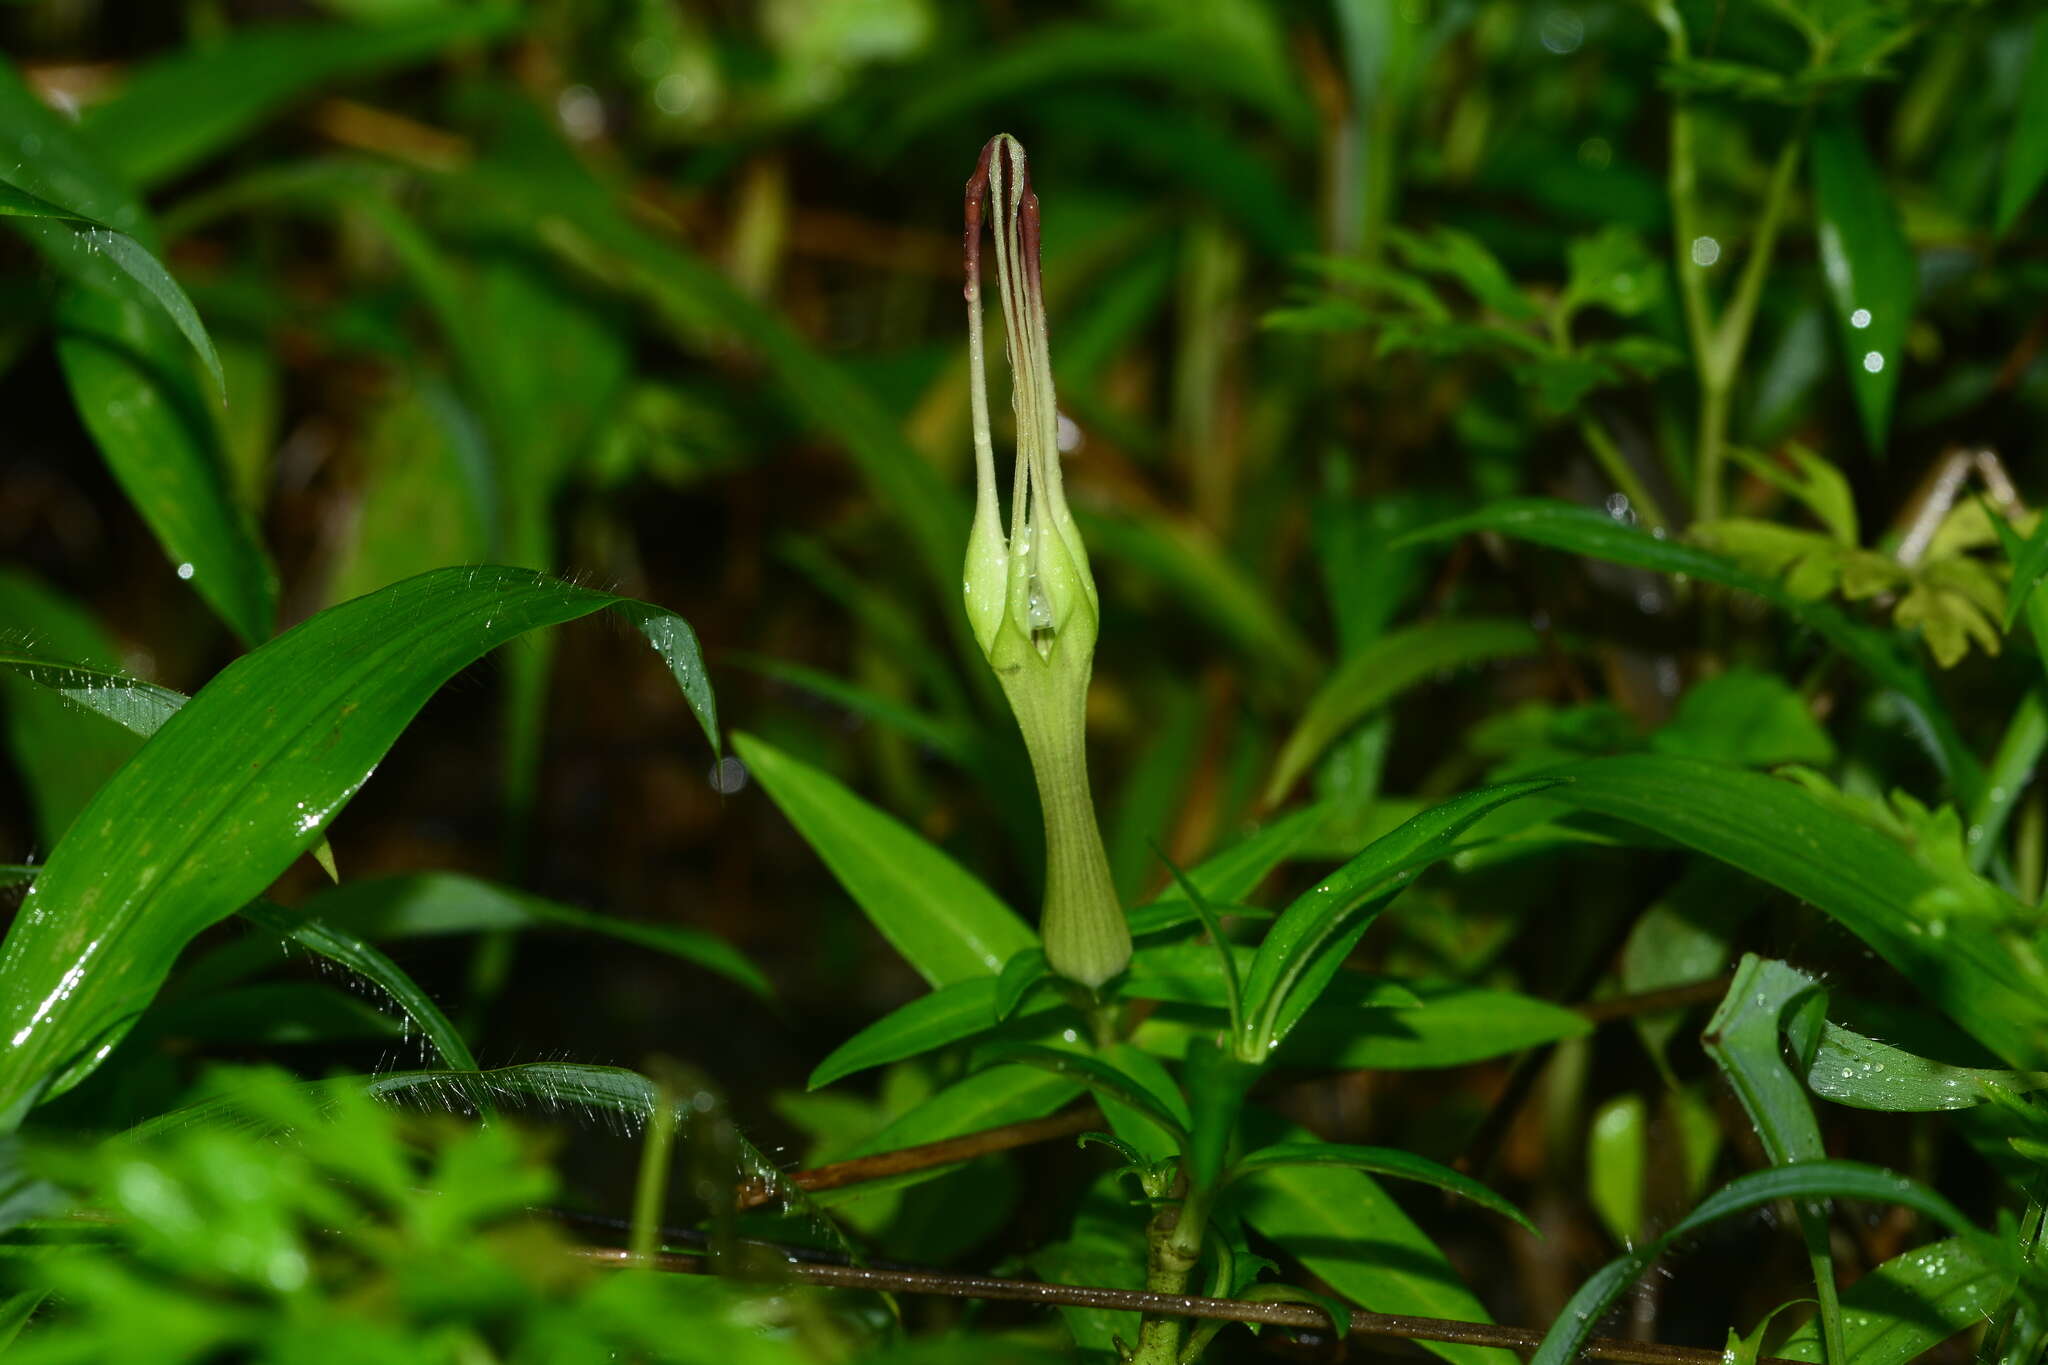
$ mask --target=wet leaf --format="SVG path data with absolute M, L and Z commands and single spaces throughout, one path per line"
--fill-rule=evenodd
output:
M 251 901 L 296 857 L 312 847 L 431 694 L 456 671 L 523 632 L 611 608 L 633 621 L 660 651 L 708 734 L 715 733 L 715 714 L 694 637 L 680 619 L 655 607 L 574 587 L 529 571 L 479 568 L 438 570 L 322 613 L 225 669 L 169 720 L 99 792 L 49 858 L 0 949 L 0 1023 L 13 1043 L 0 1057 L 0 1113 L 16 1125 L 31 1104 L 82 1079 L 146 1006 L 184 945 L 199 931 Z
M 2010 1296 L 2013 1287 L 2009 1276 L 1982 1257 L 1967 1239 L 1953 1238 L 1920 1247 L 1867 1270 L 1843 1295 L 1846 1358 L 1860 1365 L 1904 1365 L 1943 1341 L 1991 1317 Z M 1821 1365 L 1822 1357 L 1815 1322 L 1802 1325 L 1774 1353 L 1778 1358 Z

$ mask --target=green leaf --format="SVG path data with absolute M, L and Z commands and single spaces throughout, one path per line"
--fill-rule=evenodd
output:
M 812 1072 L 806 1086 L 813 1091 L 844 1077 L 872 1067 L 914 1056 L 990 1030 L 996 1022 L 994 1009 L 998 986 L 996 978 L 976 976 L 939 988 L 900 1007 L 865 1028 L 830 1053 Z
M 353 25 L 274 25 L 237 30 L 211 44 L 185 49 L 141 69 L 112 99 L 88 108 L 81 119 L 81 132 L 125 180 L 146 187 L 160 184 L 212 157 L 281 108 L 329 83 L 423 60 L 451 48 L 510 34 L 524 22 L 516 5 L 483 2 L 412 21 L 366 28 Z
M 735 749 L 757 780 L 876 927 L 934 988 L 981 975 L 997 976 L 1013 954 L 1038 944 L 1030 929 L 982 883 L 942 851 L 826 774 L 750 735 L 734 735 Z
M 1351 1070 L 1415 1070 L 1460 1066 L 1591 1033 L 1592 1024 L 1582 1014 L 1547 1001 L 1513 992 L 1461 986 L 1419 987 L 1419 1008 L 1376 1011 L 1362 1017 L 1339 1009 L 1352 974 L 1340 972 L 1320 1008 L 1310 1013 L 1285 1041 L 1276 1058 L 1280 1066 Z
M 1222 982 L 1232 1036 L 1241 1031 L 1243 1016 L 1243 997 L 1236 950 L 1223 929 L 1219 915 L 1197 885 L 1162 851 L 1155 850 L 1166 865 L 1174 880 L 1197 912 L 1213 953 Z
M 1904 345 L 1917 295 L 1917 265 L 1892 199 L 1856 125 L 1843 113 L 1819 121 L 1811 139 L 1815 205 L 1824 273 L 1834 309 L 1847 376 L 1872 449 L 1880 455 L 1885 451 L 1893 398 L 1905 357 Z
M 184 1040 L 252 1046 L 272 1046 L 340 1040 L 395 1039 L 401 1034 L 401 1022 L 353 994 L 314 982 L 260 983 L 157 1003 L 149 1010 L 137 1031 Z
M 2008 588 L 2002 628 L 2009 635 L 2033 598 L 2034 591 L 2044 573 L 2048 573 L 2048 516 L 2041 517 L 2031 535 L 2023 539 L 2005 516 L 1987 507 L 1985 516 L 1994 529 L 2012 568 L 2012 576 Z
M 1025 1043 L 1001 1043 L 982 1049 L 977 1056 L 978 1067 L 1021 1063 L 1068 1079 L 1094 1092 L 1099 1097 L 1132 1109 L 1172 1137 L 1184 1149 L 1187 1143 L 1189 1119 L 1184 1099 L 1169 1086 L 1163 1090 L 1157 1082 L 1165 1077 L 1162 1071 L 1157 1079 L 1135 1076 L 1128 1070 L 1091 1054 Z
M 2029 58 L 2019 84 L 2020 96 L 2013 128 L 2007 147 L 1997 207 L 1996 228 L 2001 237 L 2010 230 L 2048 175 L 2048 15 L 2036 19 Z
M 1724 557 L 1622 525 L 1600 510 L 1544 499 L 1509 499 L 1490 504 L 1481 511 L 1416 531 L 1396 544 L 1420 543 L 1487 531 L 1599 559 L 1668 574 L 1683 575 L 1752 593 L 1777 607 L 1814 632 L 1907 703 L 1932 740 L 1953 784 L 1967 792 L 1977 786 L 1978 764 L 1924 672 L 1899 651 L 1890 635 L 1863 625 L 1826 603 L 1803 599 L 1776 582 L 1749 572 Z
M 1821 455 L 1796 441 L 1787 441 L 1780 452 L 1765 453 L 1738 446 L 1727 447 L 1727 455 L 1744 468 L 1803 503 L 1839 545 L 1852 548 L 1860 545 L 1859 523 L 1852 488 L 1840 469 Z M 1788 471 L 1778 457 L 1779 453 L 1794 466 Z
M 349 933 L 260 899 L 240 908 L 239 916 L 279 937 L 293 941 L 354 972 L 384 992 L 420 1029 L 423 1041 L 433 1048 L 449 1068 L 474 1071 L 477 1063 L 455 1025 L 416 982 L 382 951 Z
M 1042 949 L 1034 946 L 1013 954 L 1004 964 L 998 980 L 993 1018 L 998 1021 L 1009 1018 L 1034 989 L 1051 978 L 1051 971 Z
M 1858 1365 L 1902 1365 L 1980 1321 L 1988 1321 L 2012 1294 L 2011 1278 L 1982 1257 L 1967 1239 L 1953 1238 L 1920 1247 L 1870 1269 L 1843 1294 L 1846 1359 Z M 1808 1322 L 1795 1331 L 1774 1353 L 1778 1358 L 1821 1365 L 1820 1341 L 1815 1322 Z
M 524 631 L 612 609 L 634 621 L 658 648 L 708 733 L 716 731 L 710 693 L 692 635 L 681 619 L 652 606 L 574 587 L 529 571 L 484 567 L 437 571 L 328 610 L 229 666 L 169 720 L 99 792 L 49 858 L 0 949 L 0 1027 L 13 1043 L 0 1057 L 0 1113 L 13 1125 L 38 1098 L 74 1084 L 145 1007 L 185 944 L 201 930 L 253 899 L 298 855 L 312 847 L 431 694 L 455 672 Z
M 1329 745 L 1373 711 L 1409 689 L 1456 668 L 1533 653 L 1541 648 L 1541 636 L 1524 624 L 1509 621 L 1459 620 L 1416 625 L 1375 639 L 1349 658 L 1318 688 L 1279 753 L 1262 797 L 1269 807 L 1278 803 Z
M 1797 692 L 1775 676 L 1745 667 L 1738 667 L 1692 686 L 1681 700 L 1671 720 L 1652 738 L 1652 748 L 1659 752 L 1715 760 L 1743 766 L 1772 766 L 1783 763 L 1830 764 L 1835 756 L 1834 744 Z
M 1491 1319 L 1438 1246 L 1371 1177 L 1356 1169 L 1320 1166 L 1275 1166 L 1250 1175 L 1236 1188 L 1245 1221 L 1344 1297 L 1371 1311 L 1484 1323 Z M 1256 1108 L 1247 1115 L 1252 1140 L 1265 1144 L 1311 1142 L 1312 1135 Z M 1424 1348 L 1457 1365 L 1509 1365 L 1515 1358 L 1505 1351 L 1425 1341 Z
M 1662 261 L 1650 252 L 1638 234 L 1623 226 L 1612 223 L 1595 236 L 1575 238 L 1568 247 L 1568 282 L 1557 306 L 1568 314 L 1582 307 L 1600 307 L 1623 317 L 1633 317 L 1656 305 L 1662 298 L 1665 279 Z
M 1614 1097 L 1596 1109 L 1588 1125 L 1586 1159 L 1589 1201 L 1611 1237 L 1622 1246 L 1632 1245 L 1640 1236 L 1644 1225 L 1645 1177 L 1648 1153 L 1648 1107 L 1641 1095 L 1632 1093 Z
M 1431 1160 L 1396 1149 L 1317 1142 L 1282 1142 L 1258 1149 L 1241 1158 L 1233 1168 L 1233 1179 L 1280 1166 L 1335 1166 L 1427 1184 L 1469 1200 L 1510 1219 L 1534 1234 L 1538 1229 L 1520 1210 L 1480 1182 Z
M 593 912 L 458 873 L 423 873 L 351 883 L 320 892 L 305 903 L 304 913 L 375 939 L 551 926 L 602 935 L 642 946 L 714 971 L 767 999 L 773 992 L 766 978 L 746 957 L 718 936 L 677 925 L 659 924 Z
M 1898 841 L 1826 804 L 1789 782 L 1695 760 L 1668 756 L 1628 755 L 1593 760 L 1555 771 L 1570 782 L 1550 793 L 1553 799 L 1639 826 L 1721 860 L 1819 907 L 1864 941 L 1988 1048 L 2009 1063 L 2027 1069 L 2048 1061 L 2048 972 L 2032 947 L 1994 911 L 2011 898 L 1964 873 L 1945 876 L 1912 856 Z M 2011 901 L 2011 924 L 2023 923 L 2027 913 Z
M 1292 902 L 1262 942 L 1244 984 L 1245 1034 L 1241 1036 L 1238 1053 L 1248 1061 L 1264 1057 L 1325 986 L 1347 950 L 1373 909 L 1392 898 L 1427 867 L 1452 853 L 1457 836 L 1484 814 L 1504 804 L 1552 787 L 1548 779 L 1499 785 L 1468 794 L 1423 812 L 1372 844 L 1330 876 Z
M 128 301 L 153 304 L 178 329 L 205 366 L 218 395 L 225 397 L 225 378 L 220 357 L 194 305 L 160 260 L 132 236 L 84 214 L 61 207 L 0 179 L 0 216 L 48 219 L 80 226 L 70 247 L 58 259 L 76 261 L 79 256 L 102 256 L 131 287 L 121 292 Z M 91 278 L 106 279 L 104 272 L 79 272 Z
M 1902 1205 L 1959 1231 L 1971 1231 L 1969 1221 L 1946 1199 L 1920 1183 L 1883 1169 L 1849 1161 L 1821 1160 L 1774 1168 L 1739 1177 L 1701 1202 L 1694 1210 L 1660 1237 L 1609 1263 L 1585 1282 L 1555 1320 L 1532 1359 L 1531 1365 L 1569 1365 L 1614 1301 L 1675 1243 L 1720 1219 L 1781 1199 L 1810 1200 L 1838 1197 Z
M 1999 1090 L 2017 1094 L 2048 1087 L 2048 1076 L 2033 1073 L 1960 1067 L 1924 1058 L 1829 1022 L 1823 1029 L 1805 1080 L 1815 1094 L 1848 1107 L 1889 1112 L 1926 1112 L 1967 1108 L 1993 1100 Z
M 206 414 L 198 388 L 181 369 L 183 354 L 166 354 L 163 329 L 143 307 L 94 290 L 68 291 L 58 305 L 58 357 L 80 416 L 122 488 L 185 578 L 246 644 L 267 639 L 273 627 L 278 590 L 275 575 L 251 519 L 229 489 L 215 422 Z
M 1780 1168 L 1825 1157 L 1825 1144 L 1799 1076 L 1784 1062 L 1784 1035 L 1790 1032 L 1795 1050 L 1807 1047 L 1825 1012 L 1826 1000 L 1817 980 L 1785 963 L 1745 954 L 1726 993 L 1702 1036 L 1702 1046 L 1730 1083 L 1759 1138 L 1767 1159 Z M 1814 1276 L 1824 1334 L 1831 1359 L 1849 1360 L 1843 1350 L 1842 1319 L 1825 1216 L 1803 1203 L 1796 1208 Z

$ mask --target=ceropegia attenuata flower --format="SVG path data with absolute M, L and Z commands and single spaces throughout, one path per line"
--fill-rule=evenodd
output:
M 1100 614 L 1086 552 L 1063 494 L 1057 418 L 1040 276 L 1039 208 L 1021 145 L 1005 133 L 987 143 L 965 191 L 965 256 L 976 473 L 976 505 L 965 568 L 965 599 L 973 633 L 1012 706 L 1033 765 L 1045 821 L 1047 868 L 1041 933 L 1052 970 L 1094 989 L 1115 976 L 1129 962 L 1131 942 L 1097 826 L 1085 768 L 1085 705 Z M 980 289 L 983 204 L 989 209 L 1012 382 L 1016 435 L 1008 531 L 1003 530 L 988 412 Z

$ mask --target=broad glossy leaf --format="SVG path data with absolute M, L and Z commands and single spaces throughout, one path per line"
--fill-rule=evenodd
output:
M 2048 1062 L 2048 969 L 2016 930 L 1979 907 L 2005 899 L 1986 883 L 1960 889 L 1914 858 L 1900 844 L 1785 781 L 1695 760 L 1667 756 L 1627 755 L 1593 760 L 1555 771 L 1570 782 L 1552 791 L 1551 798 L 1639 826 L 1728 863 L 1817 906 L 1836 919 L 1910 979 L 1958 1023 L 2008 1063 L 2028 1069 Z M 2024 915 L 2015 902 L 2012 924 Z
M 1490 1321 L 1485 1309 L 1435 1243 L 1372 1178 L 1360 1171 L 1333 1166 L 1276 1166 L 1254 1173 L 1236 1187 L 1244 1220 L 1347 1299 L 1371 1311 L 1477 1322 Z M 1261 1144 L 1312 1142 L 1314 1136 L 1254 1107 L 1247 1115 L 1248 1140 Z M 1509 1365 L 1515 1358 L 1506 1351 L 1426 1341 L 1427 1350 L 1458 1365 Z
M 1399 544 L 1431 541 L 1487 531 L 1577 554 L 1668 574 L 1683 575 L 1747 592 L 1768 601 L 1817 634 L 1909 705 L 1932 738 L 1952 781 L 1961 791 L 1973 791 L 1979 778 L 1978 764 L 1924 672 L 1898 649 L 1892 635 L 1861 624 L 1828 603 L 1796 597 L 1777 582 L 1751 573 L 1723 556 L 1622 525 L 1599 510 L 1546 499 L 1509 499 L 1490 504 L 1483 510 L 1414 532 Z
M 0 1057 L 0 1111 L 14 1124 L 37 1098 L 81 1078 L 155 994 L 176 955 L 197 932 L 252 900 L 298 855 L 310 849 L 432 693 L 461 667 L 528 630 L 612 608 L 638 625 L 661 653 L 709 735 L 716 718 L 693 635 L 679 617 L 648 605 L 571 586 L 528 571 L 483 567 L 436 571 L 320 614 L 222 671 L 100 790 L 46 863 L 0 949 L 0 1028 L 9 1040 Z
M 1836 1103 L 1855 1108 L 1891 1112 L 1926 1112 L 1967 1108 L 1990 1101 L 1995 1088 L 2016 1094 L 2048 1088 L 2048 1075 L 1956 1066 L 1928 1059 L 1831 1023 L 1824 1027 L 1805 1080 L 1814 1093 Z
M 1426 1158 L 1395 1149 L 1316 1142 L 1283 1142 L 1260 1148 L 1241 1158 L 1233 1168 L 1233 1179 L 1281 1166 L 1333 1166 L 1423 1183 L 1460 1196 L 1516 1222 L 1533 1233 L 1538 1229 L 1514 1206 L 1480 1182 Z
M 1889 192 L 1856 124 L 1844 113 L 1822 118 L 1814 129 L 1810 149 L 1820 250 L 1848 378 L 1870 447 L 1881 455 L 1885 450 L 1894 395 L 1905 356 L 1904 345 L 1918 291 L 1917 264 Z
M 81 121 L 83 134 L 123 178 L 146 187 L 169 180 L 214 155 L 287 104 L 331 82 L 420 61 L 446 50 L 510 33 L 522 22 L 516 5 L 484 2 L 405 22 L 368 27 L 338 24 L 275 25 L 240 29 L 213 43 L 187 48 L 141 69 L 112 99 L 88 108 Z
M 1846 1359 L 1861 1365 L 1904 1365 L 1948 1338 L 1992 1317 L 2012 1293 L 2011 1277 L 1985 1260 L 1966 1239 L 1952 1238 L 1917 1248 L 1872 1268 L 1843 1294 Z M 1815 1321 L 1802 1325 L 1774 1353 L 1778 1358 L 1822 1365 L 1821 1345 Z
M 981 975 L 996 976 L 1015 953 L 1037 945 L 1031 930 L 983 884 L 948 855 L 829 776 L 753 736 L 735 735 L 735 749 L 756 779 L 877 928 L 935 988 Z
M 1378 638 L 1350 657 L 1318 688 L 1279 753 L 1263 794 L 1268 807 L 1279 802 L 1330 744 L 1372 712 L 1409 689 L 1451 670 L 1492 660 L 1534 653 L 1541 647 L 1541 637 L 1527 625 L 1512 621 L 1454 620 L 1412 626 Z
M 2048 176 L 2048 14 L 2036 19 L 2030 55 L 2019 85 L 2020 95 L 2013 128 L 2007 147 L 1997 206 L 1996 227 L 2001 235 L 2009 231 Z
M 0 701 L 4 701 L 6 729 L 14 761 L 35 810 L 42 847 L 53 846 L 100 785 L 130 757 L 141 741 L 95 713 L 93 702 L 102 697 L 126 699 L 126 677 L 113 668 L 117 648 L 86 611 L 25 573 L 0 570 L 0 679 Z M 85 660 L 76 667 L 46 660 Z
M 1662 1236 L 1609 1263 L 1584 1283 L 1556 1319 L 1534 1356 L 1531 1365 L 1568 1365 L 1612 1305 L 1642 1273 L 1676 1243 L 1716 1221 L 1781 1199 L 1814 1200 L 1836 1197 L 1903 1205 L 1958 1231 L 1970 1232 L 1971 1224 L 1949 1201 L 1920 1183 L 1880 1168 L 1849 1161 L 1821 1160 L 1774 1168 L 1739 1177 L 1709 1196 Z
M 678 925 L 660 924 L 599 913 L 521 892 L 482 879 L 454 873 L 425 873 L 351 883 L 321 892 L 306 903 L 304 913 L 375 940 L 420 935 L 520 929 L 548 926 L 599 934 L 642 946 L 717 972 L 765 998 L 772 993 L 766 977 L 744 955 L 716 935 Z
M 1551 788 L 1556 782 L 1549 779 L 1505 784 L 1471 793 L 1425 811 L 1374 843 L 1288 907 L 1263 940 L 1244 983 L 1244 1009 L 1247 1033 L 1240 1042 L 1240 1055 L 1260 1057 L 1286 1033 L 1282 1023 L 1298 1019 L 1342 960 L 1333 950 L 1361 927 L 1358 922 L 1369 906 L 1384 903 L 1429 866 L 1452 853 L 1457 836 L 1486 813 L 1506 803 Z

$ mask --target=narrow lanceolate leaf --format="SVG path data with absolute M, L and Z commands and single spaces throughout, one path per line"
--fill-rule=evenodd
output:
M 1822 119 L 1812 137 L 1813 184 L 1821 255 L 1848 378 L 1870 447 L 1881 456 L 1885 449 L 1893 401 L 1904 356 L 1903 347 L 1917 294 L 1917 264 L 1880 172 L 1853 121 L 1843 114 Z
M 1235 1165 L 1233 1178 L 1240 1178 L 1257 1171 L 1285 1166 L 1334 1166 L 1427 1184 L 1467 1199 L 1512 1220 L 1531 1232 L 1537 1232 L 1535 1225 L 1513 1205 L 1476 1180 L 1426 1158 L 1396 1149 L 1317 1142 L 1284 1142 L 1264 1147 L 1241 1158 Z
M 1897 841 L 1828 806 L 1791 782 L 1676 756 L 1629 755 L 1591 760 L 1556 772 L 1570 781 L 1550 794 L 1559 801 L 1626 821 L 1726 862 L 1824 910 L 1914 982 L 1948 1015 L 2009 1064 L 2032 1070 L 2048 1062 L 2048 970 L 2031 942 L 2015 928 L 2027 913 L 2013 901 L 2009 918 L 1995 908 L 2011 900 L 1986 883 L 1953 883 L 1916 859 Z
M 948 855 L 829 776 L 753 736 L 735 735 L 735 749 L 750 771 L 877 928 L 935 988 L 980 975 L 997 976 L 1014 953 L 1037 944 L 1031 930 L 983 884 Z
M 861 1070 L 918 1055 L 988 1030 L 996 1024 L 997 978 L 976 976 L 935 990 L 891 1012 L 838 1047 L 813 1070 L 807 1088 L 816 1089 Z
M 1271 871 L 1292 856 L 1318 833 L 1328 816 L 1328 809 L 1318 804 L 1275 819 L 1189 870 L 1186 879 L 1215 905 L 1235 903 L 1252 893 Z M 1150 904 L 1131 913 L 1130 926 L 1134 937 L 1198 921 L 1198 912 L 1177 889 L 1163 893 Z
M 9 171 L 10 182 L 19 190 L 135 240 L 135 253 L 121 246 L 112 260 L 102 246 L 102 230 L 53 219 L 18 218 L 14 221 L 66 282 L 57 307 L 58 355 L 80 415 L 127 495 L 139 510 L 177 569 L 236 633 L 252 644 L 271 633 L 276 583 L 252 523 L 227 486 L 216 423 L 189 364 L 187 337 L 213 353 L 194 312 L 166 276 L 153 276 L 154 289 L 130 272 L 159 242 L 136 193 L 86 145 L 75 126 L 39 101 L 11 66 L 0 59 L 0 142 L 39 149 Z
M 518 7 L 500 2 L 454 7 L 407 22 L 371 26 L 338 24 L 255 27 L 232 32 L 216 42 L 190 48 L 143 68 L 109 100 L 88 109 L 81 122 L 85 137 L 125 179 L 146 187 L 163 182 L 217 153 L 281 107 L 335 81 L 423 60 L 458 46 L 510 33 L 520 22 Z
M 1662 1236 L 1609 1263 L 1589 1278 L 1557 1317 L 1534 1356 L 1531 1365 L 1567 1365 L 1621 1294 L 1674 1244 L 1718 1220 L 1782 1199 L 1811 1200 L 1839 1197 L 1905 1206 L 1962 1233 L 1972 1231 L 1969 1221 L 1948 1200 L 1918 1182 L 1883 1169 L 1850 1161 L 1826 1160 L 1773 1168 L 1738 1178 L 1712 1194 Z
M 1406 691 L 1449 670 L 1498 659 L 1537 652 L 1541 637 L 1525 624 L 1508 621 L 1466 620 L 1415 625 L 1379 638 L 1343 663 L 1315 692 L 1301 718 L 1281 748 L 1263 796 L 1268 807 L 1279 802 L 1331 743 L 1369 714 Z
M 1982 1257 L 1968 1240 L 1952 1238 L 1915 1249 L 1869 1270 L 1841 1297 L 1845 1316 L 1845 1359 L 1859 1365 L 1904 1365 L 1946 1339 L 1992 1317 L 2011 1295 L 2011 1276 Z M 1823 1359 L 1815 1322 L 1801 1326 L 1775 1353 L 1778 1358 L 1821 1365 Z
M 329 960 L 348 968 L 383 991 L 420 1029 L 422 1038 L 435 1050 L 447 1067 L 474 1071 L 478 1065 L 456 1026 L 425 991 L 386 954 L 349 932 L 260 899 L 240 908 L 241 917 L 272 933 L 295 942 Z
M 1099 1098 L 1129 1107 L 1169 1134 L 1184 1147 L 1187 1141 L 1188 1112 L 1181 1095 L 1093 1055 L 1038 1045 L 1037 1044 L 998 1044 L 983 1050 L 979 1059 L 991 1065 L 1020 1064 L 1061 1076 L 1095 1092 Z
M 1576 554 L 1668 574 L 1686 576 L 1751 593 L 1772 604 L 1823 639 L 1907 704 L 1930 736 L 1953 784 L 1966 793 L 1975 789 L 1979 774 L 1978 764 L 1924 672 L 1901 651 L 1888 633 L 1863 625 L 1828 603 L 1795 597 L 1776 581 L 1747 571 L 1723 556 L 1620 524 L 1600 510 L 1547 499 L 1511 499 L 1490 504 L 1483 510 L 1415 531 L 1396 542 L 1396 547 L 1487 531 Z
M 458 670 L 523 632 L 611 608 L 628 617 L 656 642 L 709 734 L 716 726 L 693 638 L 681 620 L 652 606 L 574 587 L 529 571 L 484 567 L 435 571 L 321 613 L 225 669 L 181 710 L 98 793 L 50 856 L 0 949 L 0 1116 L 14 1124 L 37 1098 L 63 1090 L 85 1075 L 153 997 L 180 950 L 197 932 L 254 899 L 295 857 L 311 848 L 428 698 Z
M 0 216 L 53 220 L 69 229 L 74 236 L 64 249 L 65 258 L 101 256 L 125 278 L 122 292 L 132 301 L 153 302 L 193 348 L 206 367 L 217 396 L 225 395 L 225 379 L 220 358 L 192 302 L 160 260 L 132 236 L 83 214 L 54 204 L 0 179 Z
M 2048 177 L 2048 14 L 2035 20 L 2030 57 L 2019 87 L 2021 92 L 2013 129 L 2007 147 L 1997 209 L 1997 231 L 2002 235 L 2009 230 Z
M 1548 779 L 1505 784 L 1468 794 L 1423 812 L 1373 844 L 1290 905 L 1262 942 L 1242 987 L 1246 1029 L 1239 1051 L 1249 1060 L 1260 1058 L 1286 1033 L 1285 1024 L 1299 1019 L 1341 962 L 1340 944 L 1347 944 L 1372 906 L 1383 904 L 1426 868 L 1453 852 L 1457 836 L 1483 815 L 1504 804 L 1554 787 L 1557 782 Z
M 1991 1101 L 1999 1090 L 2017 1094 L 2048 1088 L 2048 1074 L 1955 1066 L 1921 1057 L 1831 1023 L 1824 1026 L 1806 1078 L 1814 1094 L 1848 1107 L 1889 1112 L 1926 1112 L 1968 1108 Z

